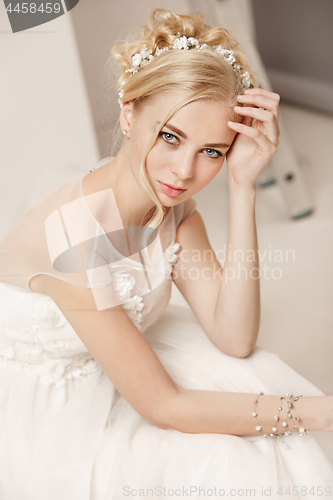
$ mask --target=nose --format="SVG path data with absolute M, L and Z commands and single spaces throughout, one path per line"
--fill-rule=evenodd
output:
M 195 157 L 190 151 L 187 155 L 182 154 L 180 158 L 177 158 L 176 162 L 172 165 L 172 171 L 175 176 L 182 180 L 186 180 L 193 177 L 195 168 Z

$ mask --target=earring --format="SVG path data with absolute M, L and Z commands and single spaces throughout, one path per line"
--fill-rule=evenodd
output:
M 125 136 L 127 133 L 127 131 L 123 130 L 122 132 Z

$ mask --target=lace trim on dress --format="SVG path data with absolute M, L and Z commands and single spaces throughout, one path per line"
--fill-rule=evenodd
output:
M 168 262 L 168 267 L 167 269 L 168 275 L 171 275 L 173 269 L 173 265 L 177 262 L 179 255 L 176 254 L 180 247 L 180 244 L 177 242 L 168 247 L 165 252 L 165 255 Z
M 136 283 L 135 278 L 129 273 L 123 272 L 119 272 L 112 275 L 112 279 L 113 289 L 117 298 L 122 305 L 127 314 L 139 331 L 141 331 L 142 316 L 141 311 L 143 309 L 144 305 L 142 297 L 136 295 L 133 297 L 131 297 L 131 291 L 134 287 Z
M 115 293 L 120 303 L 122 303 L 124 309 L 136 327 L 137 327 L 140 332 L 142 328 L 141 322 L 142 323 L 143 316 L 141 312 L 145 304 L 144 303 L 142 297 L 136 295 L 131 298 L 131 292 L 136 283 L 134 276 L 126 272 L 119 272 L 114 274 L 113 275 L 112 280 Z M 167 278 L 169 278 L 174 265 L 178 258 L 175 252 L 180 248 L 180 243 L 176 243 L 169 246 L 164 253 L 167 261 Z
M 55 387 L 61 387 L 70 380 L 77 378 L 82 380 L 89 374 L 101 369 L 93 357 L 87 357 L 88 353 L 81 353 L 74 356 L 49 359 L 41 363 L 31 363 L 15 358 L 15 351 L 12 346 L 5 344 L 0 344 L 0 360 L 18 366 L 31 370 L 40 377 L 41 382 L 46 385 L 54 384 Z M 68 321 L 58 307 L 49 297 L 45 296 L 38 300 L 31 317 L 32 322 L 22 334 L 27 336 L 27 333 L 33 334 L 34 343 L 29 343 L 27 348 L 19 352 L 28 355 L 41 355 L 48 358 L 44 348 L 54 348 L 54 351 L 63 350 L 68 346 L 68 342 L 61 340 L 50 342 L 42 346 L 38 336 L 39 330 L 46 330 L 50 328 L 60 328 Z M 145 304 L 141 296 L 135 295 L 131 298 L 131 292 L 136 283 L 134 276 L 126 272 L 117 272 L 112 275 L 113 287 L 117 298 L 136 327 L 141 331 L 143 316 L 141 312 Z M 176 253 L 181 245 L 177 242 L 168 246 L 165 252 L 167 276 L 169 280 L 173 267 L 179 256 Z
M 40 380 L 43 384 L 48 385 L 54 384 L 57 388 L 64 385 L 69 380 L 75 378 L 84 379 L 89 374 L 101 369 L 97 363 L 93 358 L 84 359 L 76 362 L 68 363 L 68 358 L 64 359 L 59 359 L 48 360 L 47 362 L 39 364 L 25 362 L 12 357 L 13 352 L 9 353 L 8 350 L 5 356 L 0 356 L 0 361 L 5 361 L 10 364 L 15 365 L 30 370 L 34 370 L 34 373 L 40 376 Z
M 15 357 L 16 353 L 14 347 L 6 344 L 0 344 L 0 361 L 32 371 L 39 376 L 42 384 L 49 385 L 53 384 L 57 388 L 65 385 L 68 381 L 76 378 L 82 380 L 91 373 L 101 369 L 95 360 L 91 357 L 90 353 L 79 353 L 72 356 L 67 356 L 50 359 L 45 349 L 55 352 L 64 351 L 68 346 L 68 342 L 62 340 L 50 341 L 42 344 L 39 335 L 41 335 L 49 329 L 62 327 L 67 321 L 61 311 L 51 298 L 47 296 L 43 296 L 37 301 L 31 316 L 32 321 L 22 332 L 23 338 L 32 333 L 32 340 L 27 343 L 26 349 L 18 349 L 19 353 L 26 355 L 41 355 L 46 361 L 38 363 L 27 362 Z

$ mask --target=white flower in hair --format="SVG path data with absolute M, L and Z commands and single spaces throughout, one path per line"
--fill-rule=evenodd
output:
M 195 46 L 197 49 L 200 45 L 198 41 L 198 40 L 193 37 L 189 37 L 188 40 L 189 47 L 190 46 Z
M 242 76 L 241 74 L 242 80 L 242 85 L 245 87 L 250 87 L 252 83 L 249 72 L 245 72 Z
M 147 61 L 153 58 L 152 53 L 152 49 L 148 50 L 145 44 L 144 44 L 142 49 L 141 52 L 141 53 L 143 60 L 147 60 Z
M 125 71 L 133 74 L 137 72 L 140 68 L 141 67 L 148 62 L 154 57 L 150 54 L 152 54 L 152 50 L 147 50 L 147 48 L 145 44 L 144 44 L 142 49 L 140 53 L 136 53 L 131 57 L 133 67 L 126 70 Z
M 198 47 L 199 47 L 200 44 L 199 44 L 198 40 L 193 37 L 191 37 L 187 38 L 186 36 L 182 36 L 174 41 L 173 48 L 173 49 L 177 49 L 181 50 L 184 49 L 186 50 L 193 46 Z
M 241 73 L 241 66 L 239 64 L 235 64 L 234 63 L 233 68 L 237 76 L 239 76 Z
M 142 59 L 142 57 L 140 53 L 136 53 L 136 54 L 132 56 L 132 62 L 133 66 L 140 66 Z
M 183 36 L 178 39 L 175 40 L 173 45 L 173 49 L 180 49 L 178 50 L 184 49 L 188 49 L 187 42 L 187 38 L 184 36 Z
M 233 55 L 233 51 L 228 50 L 226 47 L 221 47 L 221 45 L 219 45 L 215 50 L 226 58 L 229 63 L 232 64 L 236 61 L 235 57 Z
M 180 36 L 177 32 L 178 38 L 174 41 L 173 46 L 167 46 L 160 49 L 157 48 L 154 55 L 152 55 L 152 49 L 148 50 L 145 44 L 144 44 L 140 53 L 137 53 L 132 56 L 132 63 L 133 67 L 125 70 L 125 73 L 130 73 L 129 77 L 136 73 L 139 69 L 153 59 L 166 51 L 174 49 L 179 50 L 187 50 L 192 47 L 200 51 L 207 49 L 213 50 L 223 56 L 232 67 L 236 75 L 241 78 L 241 84 L 243 88 L 254 87 L 248 71 L 241 75 L 241 66 L 238 64 L 234 64 L 237 59 L 233 56 L 233 52 L 226 47 L 219 46 L 217 47 L 212 47 L 205 43 L 201 45 L 198 40 L 193 37 Z M 119 97 L 118 102 L 122 108 L 122 100 L 124 92 L 123 85 L 118 90 Z

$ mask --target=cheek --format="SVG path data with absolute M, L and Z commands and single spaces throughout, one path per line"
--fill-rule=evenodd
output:
M 156 144 L 150 151 L 147 156 L 146 161 L 146 168 L 148 175 L 152 175 L 156 174 L 161 171 L 168 165 L 168 161 L 166 155 L 161 150 L 161 148 L 156 147 Z
M 219 165 L 214 167 L 205 165 L 202 166 L 202 170 L 200 168 L 197 174 L 197 183 L 199 190 L 203 189 L 206 186 L 214 179 L 221 169 L 224 162 L 224 159 L 222 162 L 222 159 L 220 164 L 219 162 Z
M 134 175 L 138 179 L 140 176 L 140 168 L 142 160 L 144 156 L 145 150 L 148 143 L 149 137 L 146 137 L 147 134 L 142 132 L 141 134 L 137 127 L 135 130 L 133 130 L 130 138 L 129 153 L 131 169 Z

